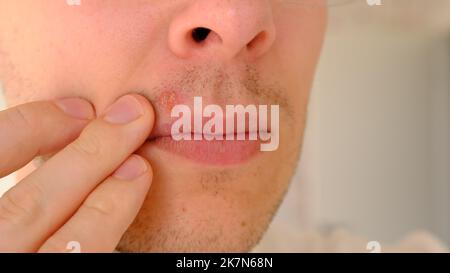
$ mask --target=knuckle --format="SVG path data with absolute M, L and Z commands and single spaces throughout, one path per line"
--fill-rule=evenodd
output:
M 21 185 L 6 192 L 0 199 L 0 219 L 9 222 L 13 224 L 24 223 L 30 223 L 39 218 L 42 213 L 43 209 L 43 204 L 42 199 L 43 194 L 41 189 L 37 185 L 30 183 L 26 185 Z
M 95 157 L 101 154 L 101 142 L 99 137 L 95 134 L 82 134 L 77 140 L 70 145 L 70 146 L 75 152 L 83 157 Z
M 31 132 L 35 131 L 32 129 L 35 129 L 39 127 L 39 119 L 34 118 L 34 115 L 33 115 L 29 113 L 29 109 L 27 110 L 23 107 L 18 106 L 20 107 L 17 107 L 11 108 L 11 111 L 7 111 L 9 121 L 13 124 L 19 125 L 19 127 L 23 128 L 27 128 L 31 129 Z
M 111 217 L 119 207 L 116 201 L 112 200 L 112 198 L 98 198 L 94 199 L 87 199 L 84 205 L 84 208 L 88 214 L 93 214 L 96 218 L 97 216 L 102 217 Z

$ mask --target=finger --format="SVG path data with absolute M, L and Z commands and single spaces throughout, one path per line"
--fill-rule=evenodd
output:
M 99 185 L 89 196 L 70 220 L 44 243 L 38 252 L 69 252 L 67 247 L 70 242 L 77 242 L 80 252 L 113 252 L 122 236 L 135 218 L 144 201 L 151 183 L 152 175 L 150 165 L 141 157 L 133 154 L 113 175 Z
M 3 177 L 24 166 L 36 156 L 50 153 L 59 149 L 71 142 L 78 136 L 82 129 L 95 114 L 93 108 L 90 103 L 84 100 L 76 98 L 60 100 L 55 102 L 47 101 L 29 103 L 17 106 L 0 112 L 0 177 Z
M 102 115 L 87 126 L 78 138 L 47 161 L 38 169 L 32 173 L 9 191 L 0 199 L 0 234 L 8 235 L 0 238 L 0 251 L 3 245 L 14 243 L 19 250 L 30 251 L 35 250 L 72 215 L 90 192 L 102 181 L 107 177 L 146 140 L 153 125 L 154 117 L 153 109 L 148 101 L 140 95 L 127 95 L 118 100 Z

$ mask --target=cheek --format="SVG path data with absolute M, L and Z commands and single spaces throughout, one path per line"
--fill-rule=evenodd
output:
M 58 43 L 55 47 L 54 61 L 60 64 L 60 75 L 56 75 L 62 83 L 71 85 L 65 87 L 73 91 L 82 90 L 88 94 L 94 94 L 98 95 L 106 93 L 123 92 L 123 90 L 116 90 L 130 75 L 133 70 L 139 65 L 139 61 L 157 45 L 156 26 L 151 18 L 140 18 L 139 14 L 132 15 L 124 14 L 130 12 L 131 8 L 127 8 L 122 11 L 102 10 L 93 14 L 69 14 L 66 25 L 57 29 L 52 33 L 58 33 Z M 92 101 L 99 98 L 91 97 Z M 151 13 L 140 16 L 150 16 Z M 141 22 L 146 22 L 145 26 Z
M 292 96 L 301 96 L 301 99 L 307 101 L 313 78 L 316 66 L 321 50 L 327 22 L 327 11 L 325 5 L 312 6 L 308 8 L 292 5 L 286 5 L 285 8 L 278 10 L 275 16 L 277 29 L 277 38 L 275 46 L 275 50 L 277 53 L 279 67 L 282 72 L 280 76 L 289 87 Z
M 289 10 L 284 9 L 277 14 L 277 44 L 279 55 L 290 68 L 295 65 L 302 70 L 308 70 L 315 66 L 322 46 L 324 34 L 326 26 L 326 11 L 325 7 L 317 6 L 318 7 L 304 8 L 297 7 Z
M 15 13 L 20 15 L 16 22 L 11 23 L 10 28 L 15 27 L 9 38 L 9 44 L 10 58 L 14 66 L 28 86 L 18 89 L 19 92 L 39 94 L 32 99 L 42 99 L 75 95 L 83 96 L 94 101 L 106 92 L 113 93 L 119 88 L 144 56 L 154 49 L 160 42 L 162 38 L 158 36 L 159 24 L 164 24 L 160 17 L 155 21 L 156 13 L 147 5 L 143 7 L 139 3 L 119 0 L 112 5 L 104 5 L 105 1 L 97 1 L 93 0 L 84 2 L 80 7 L 70 7 L 63 1 L 38 1 L 30 7 L 24 7 L 17 5 Z M 126 4 L 126 8 L 119 7 Z

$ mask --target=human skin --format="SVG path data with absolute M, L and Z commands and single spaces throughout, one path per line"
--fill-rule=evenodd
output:
M 121 239 L 116 249 L 123 252 L 164 251 L 248 251 L 259 241 L 282 200 L 296 166 L 301 149 L 309 95 L 326 27 L 326 5 L 324 0 L 292 1 L 268 0 L 132 0 L 85 0 L 78 6 L 70 6 L 61 0 L 5 0 L 0 2 L 0 76 L 8 106 L 13 107 L 36 101 L 52 101 L 59 98 L 78 97 L 91 102 L 96 116 L 100 116 L 116 100 L 126 94 L 136 93 L 148 100 L 154 108 L 155 124 L 152 131 L 161 131 L 165 124 L 171 123 L 170 110 L 177 103 L 192 105 L 193 96 L 202 96 L 205 104 L 257 104 L 280 105 L 280 144 L 276 151 L 259 153 L 247 160 L 231 164 L 208 164 L 177 155 L 161 148 L 156 141 L 148 141 L 133 152 L 145 158 L 153 171 L 153 179 L 140 211 Z M 200 27 L 210 29 L 209 35 L 203 41 L 194 41 L 191 30 Z M 121 194 L 104 195 L 112 208 L 121 208 Z M 65 142 L 73 141 L 77 135 L 74 130 Z M 54 155 L 66 145 L 61 144 L 49 154 Z M 135 132 L 147 137 L 148 133 L 144 128 Z M 101 133 L 101 142 L 109 136 Z M 68 125 L 59 119 L 60 127 Z M 152 112 L 148 104 L 145 111 Z

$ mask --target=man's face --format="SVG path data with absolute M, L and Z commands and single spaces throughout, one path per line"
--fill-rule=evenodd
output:
M 120 96 L 132 92 L 142 93 L 155 107 L 156 123 L 150 140 L 137 152 L 149 160 L 154 171 L 154 178 L 151 189 L 140 213 L 119 244 L 120 251 L 247 251 L 261 238 L 283 197 L 297 163 L 303 135 L 309 93 L 324 33 L 326 17 L 325 0 L 132 0 L 82 0 L 80 5 L 70 5 L 64 0 L 3 0 L 0 4 L 0 76 L 9 107 L 31 101 L 77 96 L 90 100 L 99 114 Z M 193 96 L 202 96 L 204 104 L 280 105 L 280 140 L 278 150 L 271 152 L 254 151 L 250 142 L 238 143 L 172 143 L 169 137 L 172 107 L 176 104 L 193 105 Z

